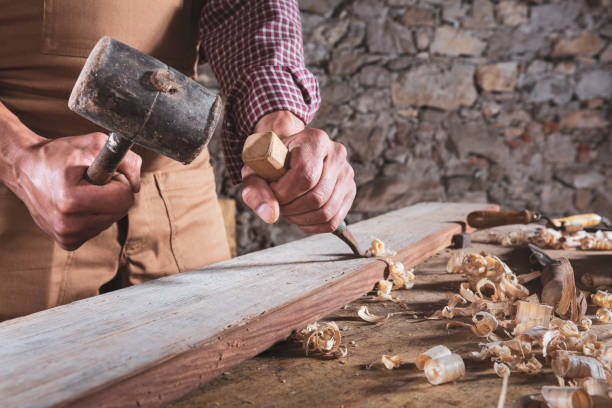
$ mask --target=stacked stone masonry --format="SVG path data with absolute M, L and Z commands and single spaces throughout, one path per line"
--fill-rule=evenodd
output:
M 552 216 L 594 211 L 612 218 L 612 0 L 539 0 L 531 1 L 505 0 L 300 0 L 307 65 L 320 81 L 323 103 L 313 124 L 347 147 L 359 190 L 348 219 L 349 223 L 422 201 L 451 201 L 494 202 L 506 209 L 536 209 Z M 210 145 L 220 196 L 236 198 L 238 204 L 237 237 L 239 254 L 279 244 L 303 236 L 298 229 L 283 222 L 270 226 L 263 223 L 240 201 L 240 188 L 232 185 L 225 175 L 219 137 Z M 215 87 L 213 78 L 205 66 L 200 79 L 208 86 Z

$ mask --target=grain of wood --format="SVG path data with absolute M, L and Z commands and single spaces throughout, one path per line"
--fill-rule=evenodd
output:
M 321 234 L 189 272 L 164 278 L 1 323 L 0 329 L 0 397 L 5 407 L 95 406 L 100 407 L 159 406 L 180 396 L 247 358 L 254 356 L 308 323 L 318 319 L 370 290 L 375 282 L 383 277 L 385 264 L 381 261 L 354 257 L 346 252 L 345 244 L 329 234 Z M 396 259 L 411 267 L 448 245 L 470 211 L 492 208 L 486 204 L 457 204 L 423 203 L 374 218 L 351 226 L 354 234 L 364 247 L 374 235 L 399 252 Z

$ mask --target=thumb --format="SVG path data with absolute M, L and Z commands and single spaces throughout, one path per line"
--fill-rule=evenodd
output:
M 243 179 L 242 197 L 245 204 L 251 208 L 261 219 L 267 223 L 272 224 L 278 220 L 280 212 L 278 201 L 269 186 L 266 180 L 254 174 L 252 174 Z

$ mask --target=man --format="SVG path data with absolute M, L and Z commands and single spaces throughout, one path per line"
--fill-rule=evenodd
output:
M 229 255 L 207 151 L 187 167 L 144 149 L 126 154 L 113 181 L 104 186 L 92 186 L 81 178 L 107 138 L 99 130 L 67 109 L 68 95 L 92 46 L 102 35 L 110 35 L 193 76 L 198 51 L 202 62 L 210 62 L 225 96 L 226 111 L 223 126 L 223 143 L 228 171 L 234 183 L 243 182 L 243 199 L 265 222 L 274 223 L 281 215 L 307 233 L 332 232 L 348 212 L 355 195 L 352 167 L 347 163 L 345 148 L 331 140 L 322 130 L 304 128 L 314 115 L 319 103 L 318 82 L 304 67 L 299 10 L 296 0 L 129 0 L 26 0 L 20 1 L 0 0 L 0 279 L 0 321 L 98 294 L 101 287 L 122 287 L 226 259 Z M 274 130 L 292 152 L 291 169 L 281 180 L 269 184 L 241 164 L 240 153 L 244 140 L 251 132 Z

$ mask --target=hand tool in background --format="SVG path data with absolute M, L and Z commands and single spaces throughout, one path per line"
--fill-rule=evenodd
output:
M 186 76 L 156 59 L 110 37 L 102 37 L 91 52 L 72 91 L 69 101 L 69 109 L 112 132 L 104 147 L 87 171 L 86 177 L 92 184 L 101 185 L 109 182 L 123 157 L 135 143 L 185 164 L 192 162 L 209 141 L 212 136 L 222 108 L 221 98 Z
M 599 230 L 606 230 L 610 229 L 610 222 L 606 218 L 594 213 L 581 214 L 560 218 L 550 218 L 542 214 L 528 210 L 521 211 L 508 211 L 504 212 L 492 211 L 476 211 L 468 214 L 467 221 L 469 225 L 475 228 L 488 228 L 497 226 L 517 224 L 526 224 L 538 222 L 542 220 L 546 221 L 548 227 L 564 231 L 573 232 L 584 229 L 589 232 L 593 232 Z M 597 227 L 600 223 L 604 226 Z
M 568 259 L 564 257 L 557 259 L 551 258 L 545 251 L 533 244 L 528 244 L 532 256 L 542 267 L 542 274 L 540 278 L 543 287 L 540 298 L 541 302 L 554 307 L 555 312 L 561 316 L 575 322 L 586 313 L 587 305 L 586 298 L 583 292 L 576 288 L 575 281 L 574 271 Z
M 260 176 L 269 181 L 273 181 L 277 180 L 283 176 L 289 168 L 290 157 L 290 153 L 286 147 L 274 132 L 262 132 L 250 135 L 246 140 L 243 149 L 242 156 L 243 162 Z M 363 255 L 354 236 L 347 227 L 346 222 L 343 221 L 333 233 L 337 236 L 349 246 L 354 254 L 359 256 Z

